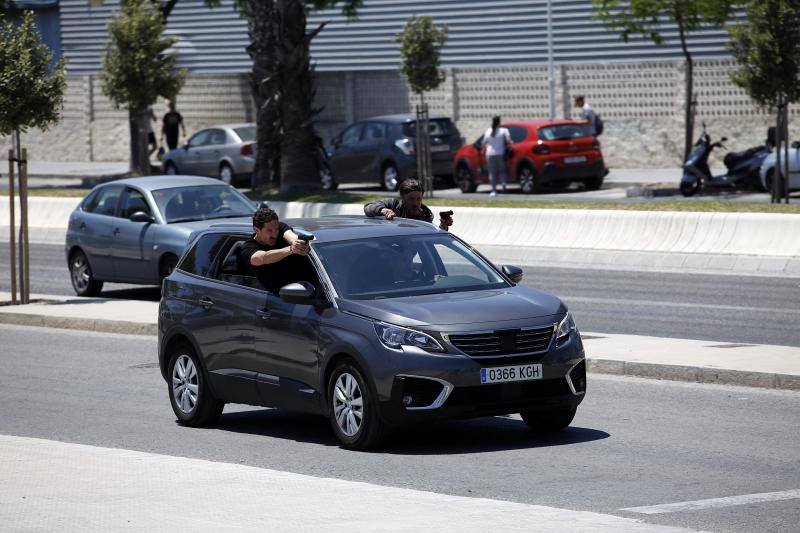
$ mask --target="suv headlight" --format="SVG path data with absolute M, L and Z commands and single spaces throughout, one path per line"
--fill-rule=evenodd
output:
M 576 325 L 572 316 L 569 310 L 561 321 L 558 326 L 556 333 L 556 341 L 559 342 L 563 340 L 572 332 L 576 330 Z
M 379 339 L 384 346 L 393 349 L 399 349 L 403 346 L 414 346 L 430 352 L 443 352 L 444 350 L 438 341 L 429 335 L 418 331 L 389 324 L 381 322 L 374 322 L 375 331 Z

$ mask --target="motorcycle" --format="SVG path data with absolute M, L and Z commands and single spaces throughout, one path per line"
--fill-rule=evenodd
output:
M 757 146 L 740 152 L 731 152 L 726 155 L 723 161 L 728 171 L 724 174 L 712 177 L 708 163 L 708 159 L 713 150 L 718 147 L 726 150 L 723 144 L 728 138 L 722 137 L 718 142 L 712 142 L 710 136 L 706 131 L 706 126 L 703 122 L 703 130 L 683 166 L 684 171 L 680 184 L 680 192 L 687 197 L 691 196 L 704 187 L 711 188 L 727 188 L 748 187 L 759 188 L 759 170 L 763 162 L 771 151 L 768 145 Z

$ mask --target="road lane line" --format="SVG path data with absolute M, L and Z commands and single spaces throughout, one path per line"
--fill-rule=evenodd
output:
M 436 531 L 440 533 L 484 532 L 489 529 L 506 533 L 564 533 L 689 533 L 689 529 L 648 523 L 641 519 L 498 500 L 449 495 L 397 487 L 311 476 L 241 465 L 22 437 L 0 436 L 0 523 L 6 531 L 161 531 L 171 524 L 181 530 L 197 532 L 244 531 L 279 531 L 288 533 L 314 531 L 381 532 Z
M 727 497 L 673 503 L 659 505 L 624 508 L 619 510 L 643 514 L 659 514 L 686 511 L 690 511 L 751 504 L 764 502 L 788 500 L 793 499 L 800 499 L 800 490 L 789 490 L 777 492 L 758 493 Z
M 608 304 L 616 306 L 623 305 L 639 305 L 648 307 L 701 309 L 729 311 L 741 311 L 800 315 L 800 309 L 772 307 L 758 307 L 706 304 L 683 302 L 677 302 L 646 300 L 601 298 L 572 296 L 560 294 L 561 299 L 569 303 L 593 303 Z

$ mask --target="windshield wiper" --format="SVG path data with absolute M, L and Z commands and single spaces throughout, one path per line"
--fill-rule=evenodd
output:
M 197 216 L 190 216 L 188 217 L 183 217 L 172 219 L 169 220 L 168 223 L 184 222 L 191 221 L 196 221 L 203 220 L 203 218 L 202 217 L 198 218 Z

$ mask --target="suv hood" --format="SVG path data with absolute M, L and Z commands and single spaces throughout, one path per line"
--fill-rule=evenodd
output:
M 337 302 L 340 309 L 397 325 L 410 326 L 435 326 L 444 327 L 456 325 L 497 323 L 550 316 L 565 312 L 566 309 L 559 298 L 523 285 L 510 288 L 396 298 L 372 300 L 341 300 Z

